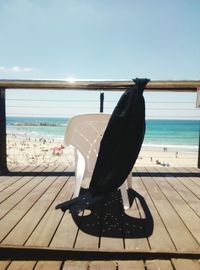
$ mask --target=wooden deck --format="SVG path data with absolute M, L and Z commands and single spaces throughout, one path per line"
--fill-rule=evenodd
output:
M 79 216 L 73 216 L 68 212 L 63 213 L 59 210 L 54 210 L 57 204 L 71 198 L 74 182 L 73 168 L 67 168 L 15 167 L 6 175 L 0 175 L 0 269 L 60 269 L 145 269 L 149 270 L 154 269 L 188 269 L 200 269 L 200 170 L 193 168 L 147 167 L 136 167 L 133 172 L 133 187 L 135 191 L 129 191 L 130 200 L 132 207 L 124 212 L 121 202 L 121 198 L 118 192 L 107 197 L 104 201 L 97 204 L 91 211 L 87 210 Z M 89 183 L 86 178 L 85 187 Z

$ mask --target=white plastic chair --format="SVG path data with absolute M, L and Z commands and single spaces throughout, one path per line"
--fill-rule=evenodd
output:
M 84 177 L 92 175 L 98 154 L 101 139 L 108 122 L 111 115 L 102 113 L 95 113 L 89 114 L 78 115 L 71 118 L 66 128 L 64 142 L 66 146 L 70 145 L 74 147 L 75 159 L 75 185 L 73 197 L 79 196 L 82 180 L 83 182 Z M 121 193 L 123 201 L 124 209 L 130 208 L 127 190 L 127 184 L 128 188 L 132 188 L 132 177 L 130 173 L 127 179 L 120 188 Z

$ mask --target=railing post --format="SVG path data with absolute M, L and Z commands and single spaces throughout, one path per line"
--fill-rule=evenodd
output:
M 199 129 L 199 141 L 198 154 L 198 161 L 197 166 L 200 170 L 200 126 Z
M 104 92 L 100 92 L 100 113 L 103 113 L 104 109 Z
M 6 144 L 6 117 L 5 100 L 5 92 L 6 92 L 5 88 L 0 88 L 0 172 L 3 172 L 8 171 L 7 166 L 7 161 Z

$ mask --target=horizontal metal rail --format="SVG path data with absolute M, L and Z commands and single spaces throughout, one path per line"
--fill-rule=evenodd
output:
M 110 91 L 108 90 L 115 91 L 122 91 L 135 84 L 132 80 L 125 81 L 127 80 L 112 81 L 110 80 L 6 80 L 0 79 L 0 88 L 9 89 L 59 89 L 78 90 L 82 89 L 87 90 L 98 90 L 100 89 Z M 161 81 L 151 80 L 146 86 L 145 90 L 160 91 L 177 91 L 196 92 L 198 87 L 200 89 L 200 80 L 171 80 Z

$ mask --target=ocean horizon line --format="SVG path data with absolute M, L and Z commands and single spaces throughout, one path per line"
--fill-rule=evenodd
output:
M 50 119 L 48 118 L 55 119 L 60 119 L 58 118 L 63 119 L 69 119 L 74 116 L 77 114 L 70 116 L 49 116 L 47 115 L 43 116 L 39 115 L 41 116 L 25 115 L 7 115 L 6 118 L 16 117 L 19 118 L 43 118 Z M 185 121 L 186 120 L 191 121 L 195 121 L 200 122 L 200 120 L 197 118 L 173 118 L 157 117 L 146 117 L 146 120 L 178 120 L 182 121 L 181 120 Z M 100 113 L 98 112 L 91 112 L 94 113 Z M 104 113 L 106 113 L 105 111 Z M 85 114 L 84 112 L 83 114 Z M 90 114 L 89 112 L 88 114 Z

